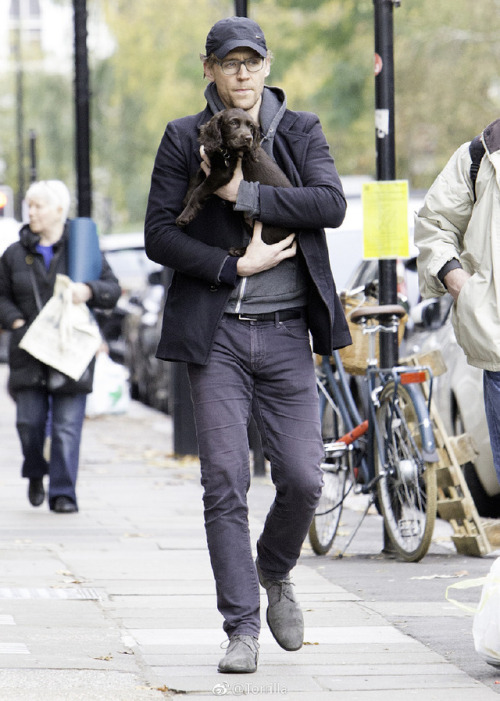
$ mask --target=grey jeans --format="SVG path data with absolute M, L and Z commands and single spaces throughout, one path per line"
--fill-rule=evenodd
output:
M 250 486 L 250 471 L 247 427 L 252 413 L 260 431 L 265 455 L 271 463 L 271 476 L 277 492 L 256 547 L 260 566 L 267 577 L 281 580 L 295 566 L 321 493 L 322 475 L 320 463 L 323 454 L 313 358 L 305 319 L 297 319 L 281 322 L 242 321 L 225 314 L 216 332 L 213 350 L 208 366 L 188 365 L 194 409 L 202 477 L 205 523 L 209 551 L 216 584 L 218 608 L 224 618 L 224 630 L 228 635 L 245 634 L 258 637 L 260 629 L 259 585 L 251 547 L 248 519 L 247 492 Z

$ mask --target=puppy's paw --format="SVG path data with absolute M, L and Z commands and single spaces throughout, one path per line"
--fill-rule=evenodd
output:
M 245 254 L 246 250 L 246 247 L 242 248 L 238 248 L 232 247 L 228 250 L 229 255 L 235 257 L 241 257 Z
M 176 225 L 180 228 L 184 228 L 190 223 L 191 219 L 188 217 L 184 216 L 181 214 L 176 220 Z

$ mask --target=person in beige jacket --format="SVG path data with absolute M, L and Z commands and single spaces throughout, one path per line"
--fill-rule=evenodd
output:
M 500 288 L 500 118 L 485 128 L 480 137 L 486 151 L 481 161 L 474 189 L 471 177 L 471 157 L 468 143 L 462 144 L 452 156 L 429 190 L 415 221 L 415 242 L 419 250 L 417 262 L 421 295 L 425 298 L 440 296 L 449 291 L 454 300 L 452 318 L 457 341 L 465 353 L 469 364 L 483 370 L 485 407 L 496 473 L 500 482 L 500 317 L 499 310 Z

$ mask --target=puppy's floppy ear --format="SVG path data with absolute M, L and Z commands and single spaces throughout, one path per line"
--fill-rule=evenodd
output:
M 208 154 L 215 152 L 223 146 L 221 126 L 221 122 L 223 117 L 223 110 L 214 115 L 207 124 L 203 125 L 200 130 L 200 136 L 199 141 L 205 148 L 205 152 Z
M 261 141 L 260 128 L 256 123 L 252 123 L 252 127 L 253 139 L 251 147 L 249 154 L 252 160 L 256 160 L 257 155 L 260 145 Z

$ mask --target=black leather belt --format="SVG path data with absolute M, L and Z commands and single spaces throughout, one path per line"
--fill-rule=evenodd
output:
M 230 317 L 242 321 L 271 321 L 275 322 L 298 319 L 304 316 L 304 310 L 300 309 L 285 309 L 280 311 L 258 314 L 245 313 L 239 314 L 226 314 Z

